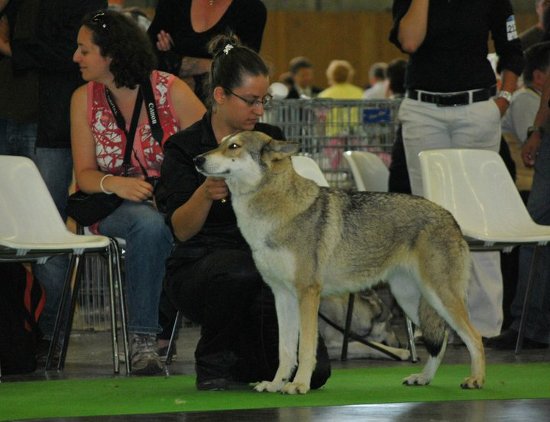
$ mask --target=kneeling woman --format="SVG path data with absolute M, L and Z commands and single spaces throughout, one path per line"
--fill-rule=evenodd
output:
M 161 174 L 161 194 L 156 200 L 166 205 L 167 219 L 177 240 L 177 245 L 167 264 L 165 287 L 167 296 L 187 318 L 201 325 L 201 336 L 195 352 L 198 390 L 216 390 L 232 388 L 238 383 L 270 380 L 274 377 L 278 364 L 278 329 L 273 296 L 255 267 L 250 249 L 239 231 L 227 187 L 223 179 L 203 176 L 197 172 L 193 163 L 193 157 L 216 147 L 224 137 L 241 130 L 259 130 L 277 139 L 282 139 L 283 135 L 279 128 L 258 122 L 270 98 L 268 92 L 269 82 L 267 66 L 255 52 L 241 45 L 232 37 L 220 36 L 211 41 L 210 48 L 213 58 L 210 76 L 209 99 L 209 110 L 202 119 L 189 128 L 173 136 L 167 144 Z M 320 388 L 330 376 L 330 365 L 324 343 L 320 339 L 317 360 L 317 368 L 312 377 L 312 388 Z
M 125 200 L 116 210 L 91 228 L 104 235 L 126 239 L 125 281 L 128 303 L 128 326 L 131 337 L 131 366 L 133 374 L 152 374 L 161 372 L 162 366 L 156 351 L 156 334 L 159 330 L 158 310 L 166 259 L 170 253 L 173 241 L 170 231 L 152 201 L 154 179 L 160 176 L 164 142 L 171 135 L 195 122 L 204 112 L 204 107 L 187 85 L 172 75 L 154 70 L 155 57 L 149 40 L 140 27 L 128 17 L 113 11 L 101 11 L 85 18 L 78 35 L 78 46 L 73 59 L 80 67 L 83 79 L 90 82 L 74 92 L 71 105 L 71 133 L 75 175 L 78 187 L 88 193 L 98 192 L 113 193 Z M 147 113 L 154 103 L 156 110 L 153 117 Z M 123 165 L 126 150 L 129 154 L 129 164 Z M 142 95 L 148 105 L 146 110 Z

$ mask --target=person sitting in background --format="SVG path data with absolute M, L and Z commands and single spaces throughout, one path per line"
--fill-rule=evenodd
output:
M 524 86 L 513 94 L 510 105 L 502 120 L 502 128 L 503 134 L 510 148 L 517 170 L 516 183 L 525 200 L 531 187 L 533 174 L 533 169 L 524 166 L 521 157 L 521 148 L 528 136 L 528 129 L 532 124 L 539 108 L 541 92 L 550 70 L 550 41 L 533 45 L 524 54 L 526 62 L 522 75 Z
M 167 212 L 166 219 L 176 239 L 176 246 L 168 261 L 164 286 L 166 295 L 187 318 L 201 325 L 201 335 L 195 351 L 196 385 L 199 390 L 222 390 L 236 388 L 241 383 L 272 379 L 278 366 L 278 327 L 273 295 L 256 268 L 251 250 L 239 231 L 227 186 L 222 178 L 207 177 L 197 172 L 192 158 L 216 147 L 224 137 L 243 130 L 258 130 L 276 139 L 284 139 L 280 128 L 258 122 L 271 98 L 269 94 L 269 70 L 263 60 L 252 50 L 239 43 L 235 37 L 221 35 L 212 40 L 210 47 L 213 60 L 210 76 L 208 111 L 202 119 L 189 128 L 172 136 L 167 144 L 161 173 L 160 190 L 157 201 L 166 205 Z M 320 388 L 330 376 L 330 363 L 325 345 L 320 338 L 316 367 L 312 380 L 312 388 Z
M 321 89 L 313 85 L 314 72 L 313 65 L 309 59 L 300 56 L 292 59 L 289 64 L 289 71 L 291 75 L 293 83 L 292 87 L 291 87 L 287 96 L 288 99 L 309 98 L 314 98 L 320 93 Z
M 372 65 L 369 70 L 369 82 L 370 86 L 364 91 L 363 95 L 363 99 L 371 100 L 378 99 L 386 99 L 386 89 L 387 91 L 386 80 L 387 80 L 386 73 L 388 65 L 382 62 L 379 62 Z
M 161 215 L 151 201 L 163 158 L 163 145 L 168 137 L 191 124 L 204 113 L 204 106 L 185 83 L 172 75 L 154 70 L 156 59 L 151 45 L 145 33 L 135 21 L 119 12 L 104 10 L 86 16 L 78 34 L 78 47 L 74 54 L 74 60 L 80 67 L 83 79 L 89 82 L 74 91 L 71 104 L 71 118 L 72 150 L 77 187 L 87 193 L 101 192 L 117 195 L 125 200 L 116 210 L 91 228 L 99 234 L 126 239 L 125 278 L 128 306 L 128 327 L 131 337 L 131 366 L 133 374 L 157 374 L 163 370 L 156 349 L 156 334 L 159 330 L 158 318 L 159 300 L 165 268 L 165 261 L 172 249 L 172 236 Z M 131 160 L 128 167 L 123 165 L 123 158 L 128 142 L 133 142 Z M 153 118 L 149 113 L 152 103 L 157 111 Z M 148 105 L 147 110 L 143 98 Z
M 533 45 L 542 41 L 545 32 L 544 27 L 544 14 L 550 4 L 550 0 L 535 0 L 535 9 L 538 19 L 536 24 L 519 34 L 519 37 L 521 42 L 522 48 L 524 51 Z
M 346 99 L 361 99 L 364 91 L 358 86 L 354 85 L 353 82 L 355 71 L 352 65 L 347 60 L 332 60 L 326 70 L 326 75 L 329 87 L 319 93 L 318 97 L 321 98 Z

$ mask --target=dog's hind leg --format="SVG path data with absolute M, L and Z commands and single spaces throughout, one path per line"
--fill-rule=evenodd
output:
M 446 349 L 447 339 L 447 324 L 427 302 L 421 297 L 418 312 L 420 327 L 422 331 L 425 346 L 429 354 L 428 360 L 421 373 L 417 374 L 412 374 L 403 380 L 403 384 L 408 385 L 426 385 L 430 383 L 439 367 Z
M 279 332 L 279 365 L 276 373 L 272 381 L 262 381 L 255 386 L 255 390 L 260 391 L 277 392 L 282 390 L 285 385 L 289 382 L 291 375 L 297 363 L 297 354 L 299 331 L 300 315 L 299 317 L 298 299 L 295 293 L 283 287 L 276 286 L 271 288 L 274 294 Z
M 320 288 L 316 283 L 302 288 L 298 293 L 299 297 L 300 327 L 299 341 L 298 368 L 297 372 L 292 382 L 285 385 L 282 391 L 288 394 L 304 394 L 308 392 L 310 388 L 311 377 L 316 365 L 316 356 L 318 333 L 318 313 L 320 302 Z

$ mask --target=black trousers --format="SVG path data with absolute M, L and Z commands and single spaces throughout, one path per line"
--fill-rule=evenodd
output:
M 165 283 L 165 293 L 168 298 L 185 317 L 201 325 L 201 335 L 195 351 L 197 377 L 198 381 L 216 378 L 226 378 L 244 382 L 253 382 L 273 379 L 278 365 L 278 328 L 274 298 L 270 289 L 263 281 L 254 264 L 250 252 L 236 249 L 212 251 L 200 259 L 179 265 L 169 265 Z M 312 377 L 311 388 L 320 388 L 330 376 L 330 363 L 324 341 L 319 337 L 317 355 L 317 366 Z

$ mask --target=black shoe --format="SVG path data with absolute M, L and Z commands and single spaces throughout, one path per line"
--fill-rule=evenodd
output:
M 498 336 L 490 338 L 486 340 L 484 345 L 489 348 L 500 350 L 515 350 L 518 336 L 518 332 L 514 330 L 510 329 L 505 331 Z M 545 349 L 549 347 L 549 344 L 540 342 L 524 337 L 522 349 Z

